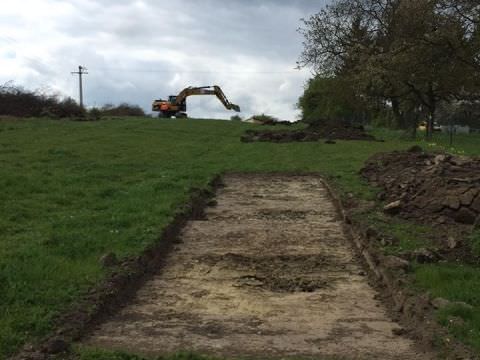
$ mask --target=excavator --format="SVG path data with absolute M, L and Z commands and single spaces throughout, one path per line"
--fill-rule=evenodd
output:
M 221 89 L 217 84 L 212 86 L 194 87 L 188 87 L 184 89 L 177 95 L 173 95 L 169 96 L 168 100 L 154 100 L 152 107 L 152 111 L 159 111 L 159 117 L 169 118 L 173 116 L 178 117 L 187 117 L 186 110 L 186 98 L 193 95 L 215 95 L 228 110 L 233 110 L 240 113 L 240 106 L 230 103 Z

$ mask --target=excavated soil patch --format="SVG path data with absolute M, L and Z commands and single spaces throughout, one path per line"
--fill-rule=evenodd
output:
M 332 356 L 336 359 L 433 359 L 431 355 L 420 352 L 412 341 L 396 334 L 402 333 L 398 325 L 390 319 L 376 292 L 368 283 L 364 272 L 344 231 L 342 222 L 323 182 L 316 176 L 246 175 L 230 175 L 225 178 L 225 187 L 218 191 L 215 207 L 208 208 L 204 219 L 189 222 L 180 236 L 180 241 L 167 259 L 161 271 L 140 290 L 132 303 L 99 327 L 85 340 L 84 344 L 154 356 L 185 350 L 221 356 L 245 356 L 258 358 L 299 356 L 320 358 Z
M 340 125 L 321 126 L 309 127 L 303 130 L 256 130 L 248 129 L 241 138 L 241 142 L 275 142 L 279 143 L 290 142 L 313 142 L 328 139 L 330 143 L 334 143 L 333 140 L 362 140 L 375 141 L 376 139 L 371 135 L 367 134 L 362 126 L 358 126 Z
M 226 269 L 232 269 L 243 275 L 239 277 L 237 282 L 232 286 L 251 286 L 275 292 L 312 292 L 318 289 L 325 288 L 333 286 L 337 279 L 331 276 L 326 276 L 322 279 L 321 272 L 334 268 L 345 268 L 345 265 L 337 263 L 329 259 L 319 255 L 289 255 L 267 256 L 259 256 L 251 257 L 232 253 L 228 253 L 224 255 L 207 255 L 199 260 L 213 267 L 216 266 Z
M 377 154 L 368 160 L 361 172 L 368 181 L 384 190 L 379 197 L 386 202 L 385 212 L 405 218 L 433 225 L 444 233 L 445 246 L 455 247 L 458 245 L 455 239 L 459 240 L 471 231 L 472 226 L 480 226 L 480 158 L 474 158 L 455 156 L 441 153 L 435 154 L 423 152 L 421 148 L 416 146 L 408 151 L 397 151 L 390 153 Z M 446 244 L 449 237 L 451 244 Z
M 380 195 L 388 202 L 399 201 L 398 206 L 391 209 L 396 211 L 405 218 L 417 218 L 436 222 L 438 224 L 443 224 L 447 222 L 460 224 L 473 225 L 480 215 L 480 158 L 459 157 L 447 154 L 438 154 L 426 153 L 415 147 L 408 151 L 397 151 L 390 153 L 377 154 L 368 160 L 362 171 L 362 175 L 375 185 L 382 187 L 386 191 Z

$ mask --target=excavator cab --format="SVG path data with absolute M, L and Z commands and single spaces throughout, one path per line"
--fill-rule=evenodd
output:
M 177 95 L 170 95 L 169 98 L 168 102 L 171 106 L 168 110 L 176 112 L 174 115 L 177 117 L 184 117 L 188 116 L 184 113 L 186 110 L 186 98 L 184 98 L 180 103 Z

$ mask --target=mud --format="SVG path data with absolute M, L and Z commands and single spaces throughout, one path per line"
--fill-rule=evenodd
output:
M 363 269 L 344 231 L 342 222 L 324 184 L 315 176 L 251 176 L 230 175 L 225 178 L 226 186 L 218 191 L 215 207 L 209 208 L 202 220 L 190 221 L 181 234 L 179 242 L 165 261 L 161 271 L 142 287 L 133 302 L 97 328 L 84 342 L 89 345 L 122 350 L 148 355 L 161 355 L 181 350 L 193 350 L 203 353 L 226 356 L 277 357 L 302 356 L 307 357 L 332 356 L 338 359 L 432 359 L 430 355 L 421 353 L 412 341 L 402 336 L 402 329 L 390 319 L 375 290 L 369 285 Z

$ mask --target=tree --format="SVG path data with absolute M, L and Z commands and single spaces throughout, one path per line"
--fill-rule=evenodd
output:
M 426 113 L 428 120 L 428 136 L 431 136 L 439 102 L 477 98 L 479 93 L 480 53 L 479 15 L 478 6 L 471 0 L 461 0 L 461 6 L 452 0 L 338 0 L 324 10 L 304 21 L 304 26 L 300 31 L 305 36 L 304 47 L 298 66 L 311 66 L 316 72 L 325 76 L 340 75 L 353 81 L 360 97 L 382 103 L 392 110 L 400 127 L 415 127 L 419 117 Z
M 307 82 L 303 96 L 300 97 L 298 105 L 302 112 L 304 121 L 310 123 L 333 122 L 360 122 L 364 120 L 364 110 L 361 105 L 362 103 L 361 99 L 357 98 L 355 92 L 350 86 L 347 80 L 337 77 L 327 77 L 317 76 Z

